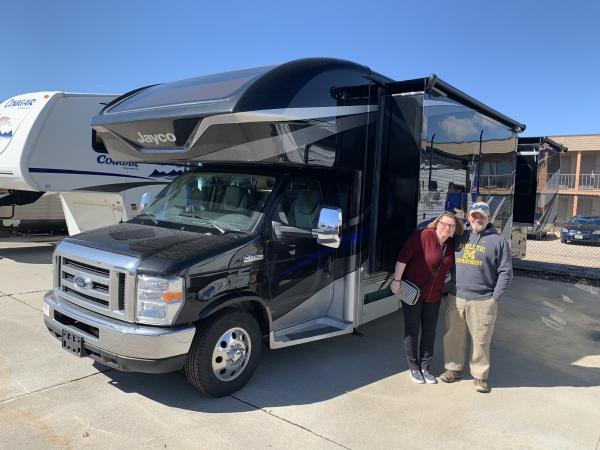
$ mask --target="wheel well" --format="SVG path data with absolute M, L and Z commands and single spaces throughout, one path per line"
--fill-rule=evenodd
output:
M 208 315 L 204 320 L 217 313 L 227 310 L 237 310 L 241 309 L 245 310 L 254 316 L 257 321 L 263 335 L 268 335 L 270 331 L 270 323 L 268 314 L 263 305 L 259 301 L 253 300 L 246 300 L 231 304 Z
M 265 309 L 262 304 L 257 301 L 244 301 L 239 304 L 252 314 L 256 319 L 263 335 L 267 335 L 270 330 L 269 318 L 267 313 Z

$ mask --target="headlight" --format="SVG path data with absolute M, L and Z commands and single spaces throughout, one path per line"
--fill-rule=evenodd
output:
M 137 276 L 137 294 L 136 321 L 140 323 L 162 325 L 168 325 L 173 322 L 183 303 L 184 296 L 183 289 L 183 278 L 165 278 L 142 276 Z

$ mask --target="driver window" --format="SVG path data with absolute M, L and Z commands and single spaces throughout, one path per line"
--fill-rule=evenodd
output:
M 310 230 L 317 227 L 320 211 L 323 203 L 322 199 L 320 183 L 318 180 L 303 177 L 299 177 L 291 180 L 287 186 L 284 194 L 279 203 L 276 213 L 275 219 L 284 225 Z

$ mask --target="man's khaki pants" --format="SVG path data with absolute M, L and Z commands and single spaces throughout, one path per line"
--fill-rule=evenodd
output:
M 470 370 L 473 378 L 487 380 L 490 366 L 490 345 L 497 314 L 497 301 L 492 299 L 476 300 L 467 300 L 450 294 L 447 301 L 446 322 L 446 332 L 444 336 L 444 350 L 445 368 L 457 371 L 462 371 L 466 356 L 467 330 L 469 331 L 472 343 L 472 350 L 470 362 Z

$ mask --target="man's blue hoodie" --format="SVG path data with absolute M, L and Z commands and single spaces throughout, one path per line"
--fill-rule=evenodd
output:
M 473 300 L 487 299 L 491 298 L 498 300 L 508 288 L 512 279 L 512 264 L 510 247 L 505 239 L 497 233 L 494 225 L 490 223 L 481 233 L 477 233 L 472 230 L 466 230 L 464 234 L 456 238 L 455 247 L 455 266 L 452 285 L 450 292 L 458 297 Z

